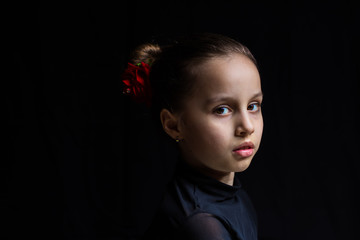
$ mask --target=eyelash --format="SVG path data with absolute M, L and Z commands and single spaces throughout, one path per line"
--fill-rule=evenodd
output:
M 231 109 L 229 107 L 225 106 L 218 106 L 220 107 L 216 107 L 214 110 L 214 113 L 220 115 L 227 115 L 228 113 L 223 114 L 225 113 L 219 113 L 219 110 L 223 109 L 227 109 L 229 113 L 230 111 L 231 113 Z
M 232 112 L 232 109 L 230 107 L 226 106 L 219 106 L 215 108 L 213 112 L 218 115 L 224 116 L 222 115 L 227 115 Z M 257 112 L 259 111 L 261 107 L 261 103 L 257 102 L 252 102 L 254 103 L 250 103 L 247 109 L 251 111 L 251 112 Z M 251 106 L 255 106 L 258 108 L 255 110 L 251 110 L 250 107 Z M 223 111 L 219 112 L 221 111 L 218 111 L 223 109 L 227 109 L 229 111 L 225 113 L 223 113 Z
M 252 112 L 258 112 L 259 111 L 261 107 L 261 103 L 257 102 L 252 102 L 254 103 L 250 103 L 248 107 L 248 111 L 249 110 Z M 255 110 L 250 110 L 249 107 L 253 105 L 256 105 L 257 107 L 257 109 Z

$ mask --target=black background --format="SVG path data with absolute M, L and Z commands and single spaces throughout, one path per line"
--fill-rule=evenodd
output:
M 3 47 L 10 49 L 9 66 L 5 65 L 10 74 L 3 78 L 7 109 L 5 116 L 8 124 L 5 130 L 7 158 L 1 161 L 1 179 L 5 184 L 1 196 L 5 222 L 3 232 L 13 239 L 32 236 L 53 239 L 137 239 L 149 224 L 163 189 L 171 175 L 175 158 L 173 145 L 165 145 L 155 134 L 148 120 L 147 110 L 128 101 L 121 93 L 120 76 L 130 51 L 138 44 L 156 38 L 206 31 L 228 35 L 247 45 L 258 60 L 264 94 L 263 112 L 265 124 L 262 146 L 249 169 L 240 175 L 244 186 L 252 199 L 259 216 L 259 234 L 261 239 L 354 239 L 358 235 L 359 214 L 355 197 L 359 179 L 359 46 L 359 11 L 355 4 L 347 1 L 288 1 L 276 2 L 224 1 L 169 1 L 165 2 L 139 1 L 118 4 L 92 3 L 73 5 L 56 4 L 37 6 L 13 6 L 4 10 L 6 14 L 4 39 L 10 40 Z

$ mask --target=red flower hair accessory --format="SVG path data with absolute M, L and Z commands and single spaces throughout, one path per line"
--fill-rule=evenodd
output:
M 151 88 L 149 80 L 150 66 L 146 63 L 142 62 L 135 65 L 129 63 L 122 76 L 122 81 L 125 85 L 123 90 L 123 94 L 130 95 L 133 99 L 135 101 L 139 103 L 146 103 L 149 107 L 151 104 Z

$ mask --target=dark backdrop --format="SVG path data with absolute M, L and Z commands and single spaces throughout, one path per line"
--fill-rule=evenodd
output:
M 122 96 L 119 78 L 130 50 L 138 44 L 156 38 L 162 38 L 203 31 L 225 34 L 238 40 L 248 46 L 259 62 L 264 94 L 263 112 L 265 124 L 262 146 L 249 169 L 239 176 L 253 201 L 259 216 L 259 234 L 262 239 L 356 239 L 359 216 L 355 194 L 359 187 L 359 140 L 359 10 L 349 1 L 285 1 L 281 2 L 225 1 L 170 1 L 159 3 L 148 1 L 133 1 L 116 5 L 96 3 L 83 5 L 50 4 L 37 7 L 18 5 L 5 9 L 6 17 L 4 38 L 10 41 L 3 47 L 10 49 L 9 66 L 5 65 L 10 74 L 3 77 L 7 108 L 5 133 L 7 158 L 1 161 L 1 179 L 5 184 L 1 196 L 4 221 L 4 232 L 12 239 L 31 236 L 55 239 L 136 239 L 144 232 L 150 222 L 162 192 L 171 175 L 176 157 L 172 145 L 165 145 L 150 125 L 147 110 L 135 105 Z

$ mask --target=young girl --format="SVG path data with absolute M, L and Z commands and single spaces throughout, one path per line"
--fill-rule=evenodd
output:
M 180 40 L 172 45 L 162 47 L 151 44 L 145 44 L 136 49 L 123 77 L 125 88 L 124 93 L 149 106 L 154 112 L 164 131 L 172 141 L 177 142 L 181 157 L 175 176 L 164 197 L 158 214 L 146 235 L 146 239 L 257 239 L 257 231 L 256 214 L 250 201 L 234 174 L 247 169 L 259 147 L 263 128 L 263 122 L 261 110 L 262 94 L 260 79 L 255 58 L 246 47 L 233 39 L 218 34 L 199 34 Z

